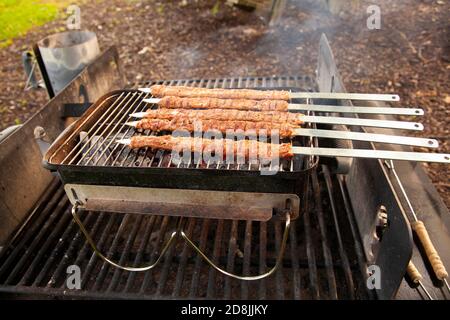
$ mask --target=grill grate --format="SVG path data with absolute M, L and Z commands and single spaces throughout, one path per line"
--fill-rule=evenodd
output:
M 172 162 L 171 152 L 162 150 L 151 150 L 147 148 L 132 150 L 124 145 L 115 143 L 120 139 L 128 138 L 134 135 L 153 135 L 157 134 L 148 130 L 135 129 L 127 126 L 126 122 L 134 120 L 128 114 L 144 111 L 150 106 L 141 100 L 152 97 L 150 94 L 134 91 L 120 92 L 106 99 L 103 103 L 109 104 L 105 111 L 101 114 L 87 132 L 80 132 L 79 137 L 72 136 L 77 142 L 71 150 L 62 159 L 61 164 L 83 166 L 109 166 L 132 167 L 161 167 L 196 168 L 238 170 L 261 170 L 263 164 L 259 162 L 255 163 L 228 163 L 221 161 L 214 163 L 193 160 L 191 156 L 188 163 L 182 161 Z M 306 81 L 302 78 L 283 78 L 244 78 L 232 79 L 194 80 L 163 81 L 159 84 L 215 88 L 252 87 L 276 87 L 282 84 L 289 84 L 293 87 L 299 88 L 303 91 L 311 91 L 311 87 L 305 87 Z M 293 161 L 282 159 L 279 168 L 274 168 L 271 163 L 269 167 L 264 169 L 272 170 L 289 171 L 299 170 L 303 167 L 308 165 L 308 161 L 304 161 L 306 156 L 296 155 Z M 305 137 L 295 137 L 296 145 L 313 145 L 313 139 Z M 304 126 L 311 126 L 309 123 Z
M 365 262 L 351 211 L 347 200 L 344 182 L 323 167 L 319 172 L 313 172 L 309 182 L 309 193 L 304 214 L 297 220 L 293 221 L 282 267 L 270 278 L 251 282 L 239 281 L 222 275 L 211 268 L 183 242 L 179 241 L 167 253 L 160 265 L 144 273 L 132 273 L 113 268 L 98 258 L 92 251 L 70 215 L 70 204 L 60 183 L 56 180 L 52 183 L 29 218 L 0 253 L 0 292 L 35 296 L 37 295 L 100 298 L 162 298 L 189 299 L 196 298 L 229 299 L 339 299 L 368 298 L 363 274 Z M 262 273 L 275 264 L 282 235 L 282 222 L 274 220 L 262 222 L 203 219 L 93 212 L 80 212 L 79 216 L 101 251 L 113 260 L 125 265 L 139 265 L 156 259 L 164 243 L 181 220 L 186 232 L 213 261 L 233 273 L 248 275 Z M 216 86 L 294 86 L 313 89 L 312 79 L 297 77 L 280 77 L 276 78 L 250 78 L 186 81 L 178 83 Z M 70 290 L 66 288 L 67 268 L 71 265 L 80 266 L 82 290 Z
M 351 212 L 346 211 L 340 190 L 334 190 L 340 183 L 324 169 L 312 175 L 309 209 L 301 218 L 293 222 L 282 268 L 269 278 L 252 282 L 238 281 L 222 275 L 208 266 L 187 245 L 180 241 L 168 251 L 162 263 L 156 268 L 144 273 L 133 273 L 113 268 L 99 259 L 91 250 L 70 215 L 70 205 L 59 183 L 55 181 L 36 212 L 15 238 L 0 254 L 0 291 L 27 294 L 63 295 L 80 297 L 149 298 L 274 299 L 337 299 L 368 298 L 364 288 L 357 285 L 365 283 L 360 271 L 363 261 L 356 235 L 351 232 Z M 281 241 L 282 227 L 279 221 L 259 222 L 185 218 L 185 230 L 213 260 L 230 272 L 247 275 L 261 273 L 274 265 Z M 83 212 L 79 215 L 100 249 L 112 259 L 121 263 L 139 265 L 157 258 L 164 242 L 182 218 L 94 212 Z M 67 267 L 75 264 L 81 268 L 82 290 L 66 289 Z

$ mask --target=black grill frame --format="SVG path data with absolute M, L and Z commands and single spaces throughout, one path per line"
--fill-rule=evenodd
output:
M 307 176 L 317 166 L 317 157 L 296 155 L 292 161 L 280 161 L 281 168 L 274 174 L 261 174 L 261 164 L 232 165 L 225 163 L 201 165 L 196 163 L 173 165 L 169 152 L 151 151 L 146 148 L 133 150 L 113 142 L 119 138 L 111 138 L 111 136 L 122 138 L 138 135 L 153 135 L 151 131 L 146 131 L 130 129 L 119 123 L 129 121 L 128 113 L 146 110 L 149 106 L 141 101 L 149 96 L 136 90 L 118 90 L 107 94 L 97 101 L 76 124 L 64 131 L 52 145 L 44 157 L 44 166 L 53 171 L 57 171 L 64 183 L 140 187 L 228 191 L 302 194 Z M 81 131 L 92 131 L 92 135 L 84 140 L 93 141 L 96 133 L 104 139 L 99 145 L 85 146 L 79 137 Z M 317 140 L 305 137 L 295 137 L 295 145 L 312 146 L 317 144 Z M 203 86 L 201 81 L 179 81 L 161 82 L 170 85 Z M 219 81 L 206 81 L 205 87 L 217 88 Z M 232 87 L 234 82 L 227 83 L 225 80 L 220 86 L 226 88 Z M 92 160 L 95 154 L 100 154 L 104 159 Z M 311 91 L 311 87 L 296 87 L 302 90 Z M 288 87 L 277 87 L 273 88 L 287 91 Z M 122 113 L 119 108 L 132 109 Z M 86 149 L 94 153 L 94 155 L 87 155 Z M 106 152 L 111 150 L 111 154 L 106 157 Z M 114 115 L 113 120 L 105 121 Z M 306 83 L 297 81 L 298 85 Z M 106 117 L 104 122 L 101 117 Z

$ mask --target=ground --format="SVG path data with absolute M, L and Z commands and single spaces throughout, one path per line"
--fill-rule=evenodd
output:
M 314 74 L 320 35 L 325 32 L 330 41 L 348 91 L 361 92 L 394 92 L 400 94 L 402 101 L 401 106 L 420 106 L 426 110 L 426 116 L 420 119 L 426 129 L 418 135 L 440 139 L 441 145 L 437 151 L 449 153 L 450 94 L 449 85 L 450 57 L 449 34 L 450 2 L 438 0 L 393 0 L 361 1 L 336 15 L 329 14 L 316 0 L 290 1 L 278 25 L 269 28 L 260 14 L 234 9 L 224 5 L 214 8 L 216 0 L 178 1 L 166 1 L 110 0 L 106 1 L 89 1 L 81 5 L 82 28 L 96 31 L 102 49 L 115 44 L 119 49 L 122 66 L 129 83 L 152 79 L 195 78 L 202 77 L 206 78 L 257 75 L 277 75 Z M 46 35 L 65 29 L 65 18 L 61 16 L 55 20 L 32 29 L 25 35 L 14 39 L 11 45 L 0 50 L 0 129 L 26 120 L 44 104 L 47 98 L 43 90 L 24 91 L 25 77 L 21 64 L 21 52 Z M 431 164 L 425 165 L 432 180 L 448 206 L 450 206 L 450 169 L 448 165 Z M 366 9 L 371 2 L 381 7 L 381 30 L 369 30 L 366 25 L 367 16 Z

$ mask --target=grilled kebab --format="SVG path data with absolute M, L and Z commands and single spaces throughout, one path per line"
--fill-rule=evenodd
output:
M 291 144 L 287 143 L 279 144 L 274 144 L 250 140 L 242 140 L 236 141 L 229 139 L 207 139 L 187 137 L 175 137 L 168 135 L 163 136 L 134 136 L 129 139 L 120 140 L 117 142 L 125 144 L 134 149 L 146 147 L 157 150 L 179 150 L 188 149 L 192 152 L 196 152 L 215 151 L 222 150 L 224 159 L 228 152 L 246 159 L 252 158 L 265 159 L 271 159 L 278 158 L 291 159 L 293 155 Z
M 190 97 L 203 97 L 227 99 L 242 99 L 265 100 L 288 100 L 297 98 L 304 99 L 328 99 L 351 100 L 363 100 L 386 101 L 399 101 L 399 96 L 391 94 L 373 94 L 317 92 L 291 92 L 280 90 L 273 90 L 269 91 L 249 89 L 213 89 L 179 86 L 154 85 L 150 88 L 140 88 L 139 90 L 143 92 L 150 93 L 157 97 L 169 96 Z
M 230 109 L 254 111 L 272 111 L 287 112 L 289 105 L 287 101 L 277 100 L 261 100 L 239 99 L 229 99 L 207 98 L 185 98 L 173 96 L 165 96 L 159 100 L 158 104 L 160 108 L 173 109 Z
M 130 115 L 133 116 L 142 117 L 148 119 L 162 119 L 171 120 L 180 117 L 184 117 L 201 120 L 236 121 L 266 122 L 281 123 L 287 123 L 299 125 L 303 124 L 302 117 L 304 115 L 297 113 L 292 113 L 273 111 L 261 112 L 249 111 L 231 110 L 213 109 L 203 110 L 181 109 L 152 109 L 145 112 Z
M 290 93 L 287 91 L 261 90 L 241 89 L 212 89 L 182 86 L 152 85 L 150 89 L 153 96 L 158 97 L 172 96 L 181 97 L 199 97 L 225 99 L 241 99 L 264 100 L 290 100 Z
M 277 134 L 282 138 L 289 138 L 295 136 L 295 130 L 298 126 L 287 123 L 263 122 L 242 121 L 230 120 L 221 121 L 213 120 L 197 120 L 186 117 L 179 116 L 172 119 L 173 120 L 159 119 L 143 119 L 139 121 L 128 122 L 127 125 L 140 129 L 155 131 L 171 131 L 182 130 L 190 132 L 200 131 L 204 132 L 215 131 L 225 134 L 229 131 L 242 131 L 249 135 L 261 134 L 262 131 L 268 135 Z

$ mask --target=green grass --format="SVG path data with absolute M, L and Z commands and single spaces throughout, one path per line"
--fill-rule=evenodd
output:
M 10 45 L 15 37 L 24 35 L 27 31 L 33 27 L 42 25 L 56 18 L 63 4 L 67 4 L 68 1 L 28 0 L 0 0 L 0 48 Z

